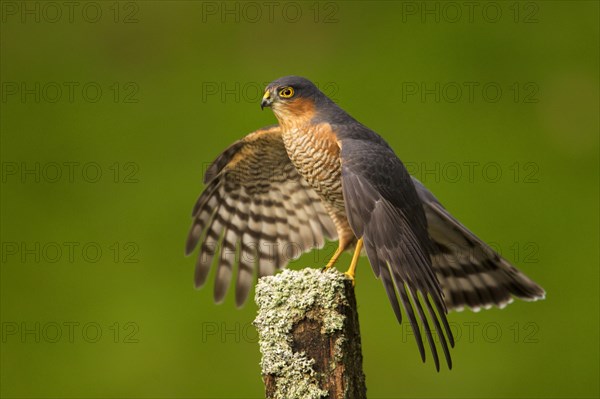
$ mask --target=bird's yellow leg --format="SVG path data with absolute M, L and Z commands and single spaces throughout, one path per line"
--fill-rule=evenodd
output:
M 337 261 L 342 253 L 343 253 L 344 249 L 341 245 L 339 245 L 334 254 L 328 263 L 323 270 L 327 270 L 334 266 Z
M 354 281 L 356 266 L 358 262 L 363 245 L 363 240 L 362 238 L 357 241 L 357 242 L 351 263 L 349 269 L 344 273 L 352 279 L 354 285 Z

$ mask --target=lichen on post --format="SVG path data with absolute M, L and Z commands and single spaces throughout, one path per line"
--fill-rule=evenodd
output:
M 270 399 L 320 398 L 341 399 L 357 399 L 366 398 L 365 378 L 362 369 L 362 358 L 358 317 L 353 285 L 350 279 L 336 270 L 323 271 L 308 268 L 298 271 L 286 270 L 274 276 L 264 277 L 259 280 L 256 290 L 256 300 L 259 310 L 254 323 L 258 331 L 260 348 L 262 354 L 261 367 L 266 390 L 266 397 Z

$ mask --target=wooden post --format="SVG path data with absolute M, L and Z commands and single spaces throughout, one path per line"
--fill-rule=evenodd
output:
M 261 364 L 267 399 L 325 398 L 334 399 L 366 399 L 365 378 L 362 369 L 362 357 L 359 327 L 354 288 L 350 279 L 336 270 L 323 271 L 307 268 L 300 271 L 285 270 L 277 275 L 260 278 L 256 290 L 256 302 L 259 308 L 257 317 L 254 323 L 258 331 L 260 348 L 262 355 Z

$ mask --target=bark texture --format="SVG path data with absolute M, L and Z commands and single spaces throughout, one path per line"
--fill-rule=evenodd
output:
M 259 334 L 262 374 L 268 399 L 319 398 L 342 399 L 366 399 L 365 377 L 362 368 L 362 358 L 359 325 L 353 284 L 345 275 L 334 270 L 324 272 L 308 268 L 300 271 L 286 270 L 275 276 L 261 278 L 257 286 L 256 299 L 259 309 L 255 324 Z

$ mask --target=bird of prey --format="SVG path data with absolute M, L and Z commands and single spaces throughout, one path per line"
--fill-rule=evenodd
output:
M 525 300 L 541 299 L 546 294 L 542 288 L 518 270 L 456 220 L 420 182 L 410 176 L 403 164 L 383 138 L 353 118 L 304 77 L 288 76 L 274 81 L 266 87 L 260 108 L 270 107 L 278 120 L 278 125 L 262 128 L 234 143 L 218 156 L 204 176 L 206 187 L 193 208 L 193 223 L 187 240 L 186 253 L 190 254 L 198 244 L 200 249 L 195 271 L 195 285 L 200 288 L 205 282 L 214 260 L 217 266 L 214 298 L 218 303 L 224 299 L 236 265 L 235 300 L 239 307 L 245 302 L 257 273 L 259 277 L 270 275 L 307 251 L 324 246 L 325 240 L 339 240 L 338 248 L 326 267 L 331 268 L 344 251 L 353 250 L 354 255 L 347 273 L 353 279 L 358 257 L 365 252 L 375 274 L 382 282 L 396 317 L 401 323 L 403 309 L 413 329 L 421 357 L 425 362 L 425 351 L 418 318 L 426 336 L 438 372 L 439 359 L 427 313 L 439 338 L 448 367 L 452 367 L 449 346 L 455 346 L 446 316 L 449 310 L 503 307 L 515 297 Z

